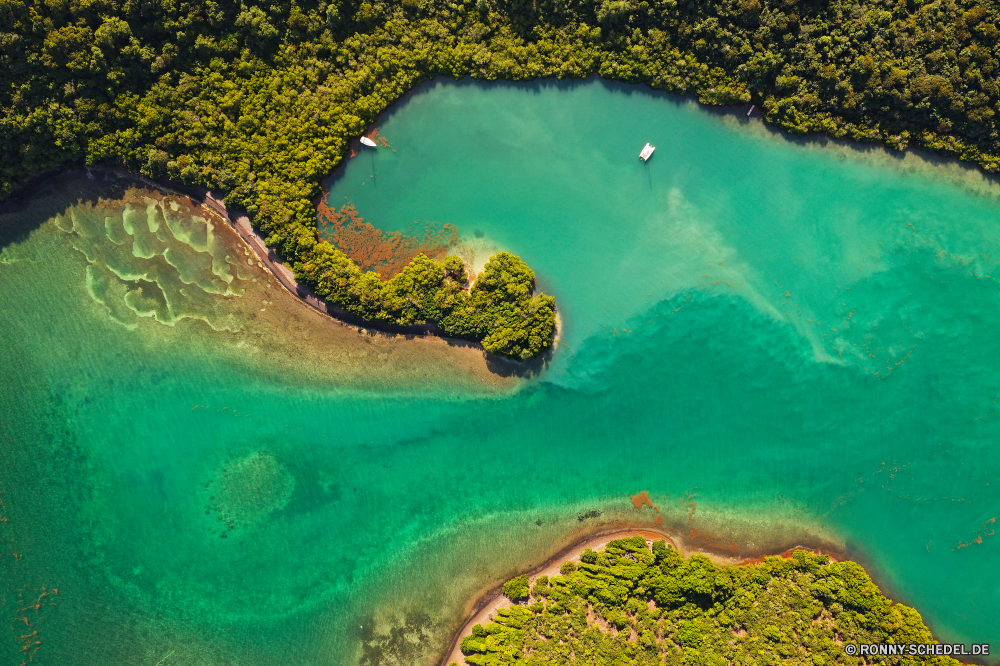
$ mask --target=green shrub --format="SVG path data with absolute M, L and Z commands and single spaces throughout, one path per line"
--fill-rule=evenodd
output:
M 526 575 L 520 575 L 506 582 L 502 587 L 502 593 L 514 602 L 519 602 L 527 600 L 529 596 L 529 590 L 528 579 Z

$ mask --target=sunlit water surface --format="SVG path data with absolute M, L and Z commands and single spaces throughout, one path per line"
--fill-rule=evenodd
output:
M 652 522 L 652 513 L 632 514 L 627 494 L 648 490 L 679 533 L 724 554 L 827 541 L 847 547 L 893 597 L 917 607 L 940 639 L 1000 643 L 997 517 L 1000 513 L 997 397 L 1000 350 L 1000 187 L 963 168 L 822 141 L 794 141 L 736 113 L 714 113 L 679 98 L 593 80 L 577 84 L 486 85 L 450 82 L 426 84 L 385 117 L 379 129 L 392 146 L 353 160 L 331 181 L 330 204 L 353 203 L 364 217 L 386 230 L 410 231 L 428 221 L 459 226 L 464 257 L 479 265 L 496 248 L 518 253 L 535 269 L 542 289 L 557 296 L 563 323 L 561 343 L 542 374 L 519 383 L 492 373 L 469 349 L 362 335 L 304 312 L 203 217 L 152 193 L 102 194 L 110 200 L 94 208 L 103 185 L 51 186 L 35 204 L 9 214 L 0 256 L 0 497 L 3 516 L 2 620 L 13 629 L 0 645 L 3 662 L 19 664 L 25 644 L 37 664 L 104 665 L 421 663 L 442 652 L 472 595 L 602 521 Z M 646 140 L 658 147 L 648 165 L 636 158 Z

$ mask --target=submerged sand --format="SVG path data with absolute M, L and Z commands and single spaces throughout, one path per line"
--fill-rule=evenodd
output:
M 60 231 L 66 240 L 66 261 L 81 263 L 78 277 L 96 303 L 96 313 L 132 330 L 146 344 L 210 345 L 214 352 L 286 384 L 290 383 L 358 390 L 422 392 L 432 385 L 436 392 L 461 394 L 507 392 L 521 383 L 516 370 L 470 343 L 427 335 L 391 333 L 342 322 L 294 295 L 294 275 L 265 252 L 269 252 L 251 228 L 244 238 L 215 198 L 199 199 L 115 170 L 95 170 L 91 173 L 67 173 L 43 182 L 0 209 L 0 228 L 17 240 L 36 232 Z

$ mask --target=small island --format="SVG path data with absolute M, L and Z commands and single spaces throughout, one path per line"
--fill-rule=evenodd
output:
M 767 665 L 776 663 L 809 665 L 870 663 L 861 656 L 848 655 L 845 646 L 877 643 L 908 644 L 936 643 L 916 610 L 885 598 L 860 565 L 801 549 L 741 565 L 719 566 L 700 553 L 686 559 L 670 543 L 647 534 L 612 540 L 599 552 L 587 547 L 578 560 L 563 562 L 558 575 L 517 576 L 501 588 L 507 602 L 495 610 L 486 624 L 476 623 L 459 644 L 466 665 L 487 666 L 511 664 L 674 665 Z M 896 663 L 951 665 L 960 663 L 949 656 L 905 657 Z
M 385 281 L 374 271 L 362 272 L 358 265 L 330 243 L 320 242 L 309 260 L 296 265 L 296 273 L 320 295 L 365 320 L 383 320 L 402 326 L 433 321 L 449 336 L 480 342 L 488 353 L 525 361 L 552 347 L 555 331 L 555 299 L 543 294 L 533 295 L 536 280 L 533 271 L 517 256 L 503 251 L 493 255 L 467 291 L 468 276 L 461 258 L 450 256 L 440 263 L 421 253 L 398 273 Z

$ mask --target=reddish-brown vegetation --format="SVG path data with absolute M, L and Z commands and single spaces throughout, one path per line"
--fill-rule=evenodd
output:
M 373 270 L 380 274 L 383 279 L 388 279 L 405 267 L 415 257 L 421 253 L 438 260 L 443 259 L 458 242 L 458 231 L 454 225 L 446 224 L 441 231 L 429 223 L 426 227 L 423 237 L 406 236 L 399 232 L 385 233 L 364 220 L 353 205 L 347 203 L 339 211 L 321 202 L 317 205 L 319 237 L 333 244 L 351 259 L 364 271 Z
M 648 506 L 653 510 L 658 512 L 658 508 L 654 505 L 649 497 L 648 491 L 642 491 L 634 495 L 630 496 L 634 510 L 639 511 L 644 506 Z
M 374 127 L 367 137 L 376 143 L 379 147 L 389 148 L 390 146 L 389 142 L 384 136 L 380 135 L 378 127 Z
M 35 624 L 44 616 L 41 612 L 56 604 L 52 597 L 58 595 L 58 589 L 50 589 L 45 586 L 37 587 L 29 583 L 20 586 L 9 584 L 24 575 L 22 560 L 25 552 L 19 552 L 16 541 L 10 538 L 9 553 L 5 553 L 0 558 L 0 570 L 8 584 L 0 593 L 0 607 L 6 607 L 7 617 L 12 633 L 22 655 L 22 660 L 18 666 L 26 666 L 33 662 L 42 642 Z M 6 506 L 0 498 L 0 523 L 8 523 Z M 13 562 L 6 561 L 6 554 L 12 556 Z M 4 536 L 4 542 L 10 537 Z M 24 629 L 19 626 L 24 623 Z
M 720 537 L 713 537 L 707 534 L 699 532 L 696 528 L 692 528 L 689 536 L 691 544 L 704 548 L 716 550 L 722 550 L 735 551 L 738 547 L 737 543 L 733 540 Z
M 979 534 L 970 542 L 965 542 L 959 541 L 958 545 L 952 550 L 958 550 L 969 546 L 973 544 L 982 544 L 984 536 L 992 536 L 995 534 L 995 530 L 994 526 L 996 521 L 996 517 L 993 517 L 983 523 L 980 528 Z

